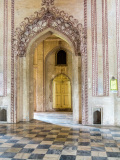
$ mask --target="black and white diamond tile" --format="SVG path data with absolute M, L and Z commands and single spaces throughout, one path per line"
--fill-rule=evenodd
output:
M 24 160 L 26 159 L 31 160 L 35 159 L 42 160 L 120 160 L 120 129 L 118 128 L 112 127 L 112 129 L 108 127 L 108 129 L 91 127 L 87 127 L 82 126 L 78 128 L 68 127 L 64 127 L 43 122 L 42 121 L 32 120 L 31 122 L 23 123 L 22 122 L 15 125 L 5 124 L 0 124 L 0 160 Z

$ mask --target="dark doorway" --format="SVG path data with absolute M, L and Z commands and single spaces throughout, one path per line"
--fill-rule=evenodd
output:
M 64 50 L 60 50 L 57 54 L 57 65 L 66 65 L 66 52 Z
M 1 111 L 0 109 L 0 121 L 7 121 L 7 113 L 6 109 L 2 109 Z
M 94 110 L 93 120 L 93 124 L 101 124 L 101 110 L 100 109 L 95 111 Z

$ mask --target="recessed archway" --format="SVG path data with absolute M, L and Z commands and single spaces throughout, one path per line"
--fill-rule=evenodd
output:
M 81 24 L 80 24 L 75 20 L 71 20 L 71 16 L 68 17 L 67 14 L 62 15 L 63 11 L 59 12 L 54 9 L 55 8 L 48 9 L 42 8 L 40 12 L 36 12 L 34 18 L 25 18 L 25 20 L 22 24 L 20 28 L 17 28 L 14 44 L 15 65 L 15 78 L 14 89 L 15 96 L 10 99 L 15 103 L 11 103 L 14 104 L 11 106 L 15 113 L 19 111 L 18 110 L 17 98 L 18 100 L 19 98 L 19 93 L 17 94 L 18 90 L 17 89 L 19 84 L 18 83 L 18 77 L 17 73 L 19 67 L 20 57 L 26 57 L 28 64 L 30 64 L 30 58 L 26 52 L 33 51 L 29 49 L 35 44 L 32 42 L 38 41 L 41 37 L 47 33 L 52 34 L 52 33 L 56 34 L 61 37 L 65 40 L 72 46 L 74 54 L 77 56 L 81 55 L 82 57 L 82 108 L 82 113 L 83 111 L 82 118 L 82 122 L 83 124 L 87 123 L 88 119 L 87 112 L 87 80 L 85 79 L 87 72 L 87 70 L 85 70 L 87 64 L 86 63 L 86 58 L 84 54 L 85 50 L 85 45 L 83 28 Z M 33 100 L 29 97 L 31 91 L 30 87 L 26 86 L 24 86 L 27 91 L 26 96 L 29 100 L 29 104 L 27 100 L 26 103 L 30 108 L 27 109 L 29 109 L 29 113 L 28 120 L 32 118 L 32 113 L 31 116 L 32 110 L 30 106 L 30 102 Z M 19 118 L 16 117 L 16 113 L 13 118 L 11 115 L 11 120 L 12 122 L 19 121 Z M 26 62 L 24 65 L 27 66 Z M 29 79 L 30 77 L 32 75 L 29 75 Z
M 52 99 L 51 96 L 52 92 L 51 89 L 49 91 L 49 84 L 52 89 L 51 80 L 57 75 L 55 74 L 59 74 L 59 68 L 60 70 L 67 67 L 69 68 L 70 75 L 72 82 L 72 91 L 74 91 L 73 97 L 72 98 L 73 106 L 75 106 L 75 108 L 73 110 L 73 117 L 75 122 L 81 122 L 81 93 L 79 97 L 79 91 L 81 86 L 79 86 L 80 72 L 78 74 L 78 61 L 80 62 L 81 57 L 79 56 L 75 56 L 75 54 L 70 51 L 66 48 L 60 46 L 56 47 L 46 54 L 43 50 L 42 47 L 46 45 L 45 41 L 49 41 L 46 39 L 43 41 L 44 34 L 43 36 L 42 34 L 42 40 L 41 44 L 40 41 L 41 40 L 37 41 L 34 42 L 41 45 L 37 48 L 39 55 L 38 53 L 38 58 L 41 65 L 38 65 L 37 69 L 38 69 L 37 73 L 38 77 L 36 81 L 37 81 L 37 93 L 36 97 L 37 103 L 37 111 L 40 112 L 49 111 L 53 111 L 53 101 L 48 99 Z M 28 108 L 31 109 L 33 105 L 33 93 L 32 95 L 33 90 L 32 86 L 33 82 L 32 83 L 33 71 L 32 63 L 33 57 L 33 52 L 34 54 L 33 48 L 34 44 L 29 47 L 26 57 L 20 58 L 22 59 L 26 59 L 26 61 L 25 63 L 29 64 L 30 67 L 25 69 L 28 74 L 29 72 L 28 78 L 26 80 L 28 86 L 30 94 L 29 95 L 27 99 L 26 106 L 29 104 Z M 60 49 L 60 48 L 64 49 L 67 53 L 68 60 L 71 64 L 73 58 L 73 69 L 72 67 L 69 63 L 69 65 L 65 67 L 62 66 L 62 68 L 58 66 L 54 67 L 55 63 L 52 59 L 56 60 L 55 59 L 54 53 Z M 42 51 L 44 52 L 44 58 L 45 58 L 44 62 L 46 62 L 50 55 L 51 56 L 52 55 L 50 62 L 52 63 L 49 66 L 47 62 L 47 66 L 46 70 L 49 70 L 48 73 L 44 71 L 43 67 L 43 65 L 45 69 L 45 65 L 43 63 L 43 59 L 39 58 L 42 57 L 43 57 L 42 53 L 41 55 L 39 54 L 43 52 Z M 46 33 L 45 36 L 46 37 L 47 34 L 49 39 L 50 36 L 51 38 L 50 34 Z M 52 68 L 57 69 L 57 72 L 54 72 L 52 69 L 51 71 Z M 65 41 L 59 38 L 59 40 L 62 40 L 66 45 Z M 36 71 L 36 64 L 34 64 L 35 68 L 35 73 Z M 23 97 L 25 97 L 25 91 L 23 94 Z M 29 115 L 25 115 L 25 117 L 29 117 Z M 31 103 L 29 103 L 29 100 L 31 100 Z M 53 67 L 51 68 L 50 66 L 52 65 Z M 72 76 L 73 78 L 74 76 L 74 82 L 73 80 Z M 67 47 L 70 49 L 70 46 Z M 49 44 L 52 45 L 52 44 L 53 43 Z M 27 65 L 25 64 L 24 64 L 25 66 Z M 19 74 L 22 75 L 22 74 L 23 73 Z M 30 79 L 29 77 L 31 77 L 31 79 Z M 32 118 L 31 116 L 30 120 Z M 73 71 L 76 70 L 75 72 Z M 73 77 L 72 75 L 73 72 Z M 49 74 L 49 79 L 48 77 Z M 30 87 L 29 85 L 30 83 Z
M 70 45 L 66 42 L 60 38 L 58 38 L 56 37 L 58 41 L 59 42 L 54 42 L 56 41 L 53 39 L 54 43 L 54 44 L 57 43 L 57 45 L 52 49 L 48 52 L 45 58 L 45 80 L 46 78 L 45 83 L 45 93 L 47 93 L 45 99 L 45 111 L 54 111 L 53 106 L 53 81 L 55 77 L 61 74 L 67 75 L 65 76 L 69 77 L 69 78 L 71 82 L 71 86 L 72 84 L 72 58 L 74 55 L 71 50 L 72 50 Z M 57 65 L 56 62 L 56 55 L 61 49 L 65 51 L 66 53 L 66 64 L 64 65 Z M 51 44 L 49 41 L 49 45 L 52 45 L 53 43 L 53 41 Z

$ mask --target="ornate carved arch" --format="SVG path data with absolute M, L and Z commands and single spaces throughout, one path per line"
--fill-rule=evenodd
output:
M 22 23 L 21 23 L 19 28 L 16 29 L 14 40 L 14 54 L 17 55 L 22 56 L 20 57 L 25 56 L 26 50 L 28 45 L 32 38 L 36 36 L 39 33 L 43 31 L 48 28 L 51 28 L 65 35 L 70 40 L 74 47 L 74 50 L 76 55 L 80 55 L 84 50 L 84 30 L 82 26 L 82 24 L 78 23 L 79 22 L 75 19 L 73 19 L 73 16 L 70 16 L 63 11 L 60 11 L 54 7 L 50 8 L 45 8 L 43 7 L 40 11 L 36 12 L 30 17 L 26 17 Z
M 22 57 L 26 55 L 27 48 L 31 40 L 39 34 L 46 30 L 46 29 L 51 28 L 51 29 L 59 32 L 69 39 L 74 47 L 75 55 L 82 55 L 82 114 L 83 112 L 82 120 L 82 124 L 88 124 L 88 116 L 87 99 L 88 95 L 87 94 L 87 49 L 87 42 L 86 37 L 87 39 L 86 24 L 86 20 L 85 23 L 85 30 L 82 25 L 78 21 L 72 17 L 74 16 L 70 16 L 63 11 L 59 11 L 57 8 L 53 7 L 48 7 L 52 4 L 49 3 L 53 3 L 53 0 L 46 0 L 48 1 L 43 0 L 43 5 L 46 5 L 46 9 L 44 6 L 40 11 L 33 13 L 35 14 L 30 17 L 26 17 L 22 23 L 21 23 L 19 28 L 16 28 L 16 30 L 14 34 L 14 39 L 12 45 L 12 50 L 14 62 L 15 62 L 12 69 L 13 75 L 12 73 L 11 79 L 14 80 L 11 84 L 12 85 L 11 98 L 11 122 L 16 122 L 17 117 L 16 113 L 17 107 L 16 99 L 17 99 L 17 88 L 17 76 L 16 78 L 17 72 L 17 67 L 13 67 L 16 66 L 18 58 L 19 57 L 17 56 Z

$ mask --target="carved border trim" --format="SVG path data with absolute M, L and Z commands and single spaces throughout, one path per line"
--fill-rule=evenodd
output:
M 120 0 L 116 0 L 116 42 L 117 56 L 117 72 L 118 86 L 118 97 L 120 97 L 120 36 L 119 38 L 120 30 L 119 32 L 120 28 Z
M 4 54 L 3 52 L 4 56 L 4 96 L 7 96 L 7 59 L 8 45 L 8 0 L 5 0 L 4 3 L 4 46 L 3 50 Z
M 98 93 L 98 59 L 97 44 L 97 17 L 96 4 L 96 0 L 91 0 L 91 21 L 92 37 L 92 79 L 93 77 L 92 84 L 92 92 L 93 96 L 96 96 Z
M 103 95 L 108 96 L 109 96 L 109 64 L 108 49 L 108 15 L 107 4 L 107 0 L 102 0 L 102 39 L 103 55 Z
M 7 59 L 8 45 L 8 0 L 4 0 L 4 18 L 3 16 L 4 20 L 4 24 L 3 29 L 4 27 L 3 36 L 3 95 L 1 96 L 0 97 L 4 97 L 7 96 Z
M 85 36 L 84 42 L 85 40 L 84 45 L 84 56 L 82 56 L 82 123 L 83 125 L 87 125 L 88 123 L 88 65 L 87 67 L 88 63 L 87 48 L 87 0 L 84 0 L 84 38 Z
M 103 59 L 103 95 L 101 96 L 109 96 L 109 65 L 108 48 L 108 15 L 107 4 L 107 0 L 102 0 L 102 41 Z M 92 95 L 95 96 L 99 96 L 98 91 L 98 57 L 97 40 L 97 15 L 96 0 L 91 0 L 91 21 L 92 39 L 92 80 Z
M 104 77 L 106 77 L 106 71 L 104 70 L 106 66 L 105 61 L 105 44 L 104 46 L 105 42 L 105 28 L 104 30 L 105 24 L 105 7 L 104 9 L 105 5 L 104 7 L 105 3 L 104 5 L 104 0 L 102 0 L 102 42 L 103 46 L 102 44 L 103 56 L 103 91 L 105 96 L 106 87 L 105 83 L 106 81 Z
M 14 0 L 11 0 L 11 123 L 14 123 L 14 109 L 15 111 L 14 106 Z

